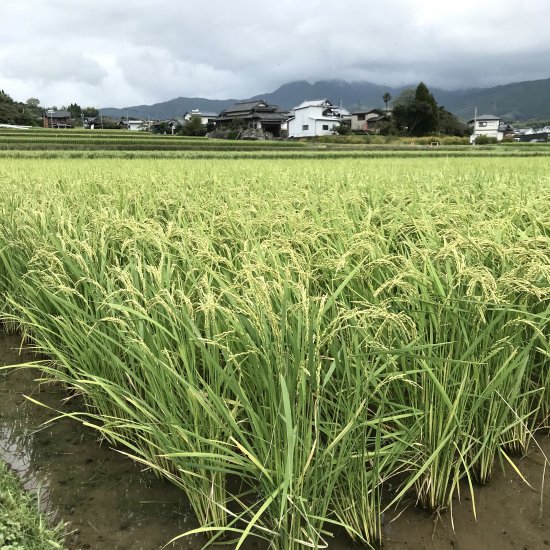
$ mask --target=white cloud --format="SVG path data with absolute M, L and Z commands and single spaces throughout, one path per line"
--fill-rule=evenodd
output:
M 341 0 L 338 4 L 309 0 L 259 4 L 252 0 L 189 0 L 185 2 L 169 0 L 2 0 L 0 46 L 0 86 L 19 100 L 38 95 L 44 104 L 64 104 L 74 101 L 84 105 L 115 106 L 163 101 L 176 96 L 244 97 L 271 90 L 288 81 L 302 79 L 344 78 L 350 80 L 366 80 L 395 86 L 423 80 L 430 86 L 449 88 L 490 85 L 550 76 L 548 68 L 550 12 L 541 0 L 492 0 L 480 1 L 387 0 L 383 2 Z

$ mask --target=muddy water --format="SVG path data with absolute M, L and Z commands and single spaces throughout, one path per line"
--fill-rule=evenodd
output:
M 56 414 L 27 400 L 23 395 L 28 395 L 58 410 L 69 410 L 71 403 L 61 403 L 66 394 L 61 388 L 50 384 L 39 388 L 34 381 L 39 374 L 36 370 L 20 369 L 0 378 L 0 456 L 18 473 L 27 489 L 37 491 L 42 509 L 49 514 L 53 522 L 61 521 L 69 522 L 69 531 L 73 531 L 66 540 L 69 549 L 80 549 L 147 550 L 160 548 L 175 536 L 197 526 L 190 508 L 181 491 L 167 483 L 161 481 L 106 445 L 98 445 L 96 433 L 69 419 L 62 419 L 43 429 L 40 425 Z M 0 364 L 14 364 L 32 360 L 26 352 L 18 353 L 19 338 L 10 336 L 0 338 Z M 191 539 L 174 545 L 170 548 L 201 548 L 199 541 Z
M 68 549 L 149 550 L 159 549 L 173 537 L 197 526 L 188 503 L 180 490 L 158 479 L 106 445 L 98 443 L 96 433 L 74 421 L 62 419 L 45 428 L 40 426 L 56 414 L 27 400 L 23 395 L 28 395 L 58 410 L 70 411 L 71 403 L 62 402 L 66 395 L 62 388 L 50 385 L 40 387 L 34 380 L 40 375 L 32 369 L 18 369 L 0 377 L 0 455 L 19 475 L 27 489 L 38 492 L 42 508 L 53 521 L 69 522 L 69 535 L 66 542 Z M 497 469 L 493 480 L 487 486 L 476 489 L 477 522 L 473 519 L 471 501 L 464 492 L 461 505 L 457 500 L 453 508 L 454 532 L 449 512 L 436 519 L 413 507 L 414 503 L 385 515 L 385 549 L 484 550 L 507 548 L 525 550 L 550 549 L 550 467 L 546 473 L 546 483 L 542 489 L 543 452 L 550 457 L 550 438 L 541 436 L 537 440 L 543 451 L 536 449 L 515 463 L 522 473 L 537 490 L 529 489 L 508 466 L 504 473 Z M 22 363 L 33 359 L 24 351 L 18 352 L 20 342 L 17 336 L 0 336 L 0 365 Z M 169 548 L 196 549 L 203 547 L 204 539 L 190 537 L 176 542 Z M 329 543 L 330 550 L 359 549 L 344 537 L 338 537 Z M 261 548 L 253 541 L 247 548 Z

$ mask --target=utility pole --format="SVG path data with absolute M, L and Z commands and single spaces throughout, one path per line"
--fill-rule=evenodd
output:
M 475 146 L 476 139 L 476 135 L 477 117 L 477 108 L 476 106 L 474 113 L 474 125 L 473 136 L 473 140 L 472 145 Z

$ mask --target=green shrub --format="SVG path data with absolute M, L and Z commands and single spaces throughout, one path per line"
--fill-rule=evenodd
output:
M 475 141 L 476 145 L 480 145 L 495 144 L 497 143 L 497 139 L 494 137 L 492 137 L 484 135 L 478 135 L 480 136 L 476 136 Z

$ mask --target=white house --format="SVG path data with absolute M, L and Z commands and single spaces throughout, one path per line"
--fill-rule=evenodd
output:
M 489 137 L 495 138 L 500 142 L 504 136 L 504 131 L 501 127 L 503 121 L 498 117 L 493 115 L 484 115 L 475 116 L 477 117 L 467 122 L 474 125 L 473 133 L 470 137 L 470 143 L 473 143 L 477 137 L 483 135 Z
M 198 109 L 194 109 L 186 112 L 183 116 L 184 121 L 190 121 L 193 116 L 197 116 L 201 118 L 201 124 L 205 126 L 209 123 L 214 121 L 217 117 L 219 113 L 207 112 L 202 112 Z
M 136 131 L 146 129 L 148 125 L 147 121 L 135 119 L 123 119 L 117 124 L 123 129 L 131 130 L 132 131 Z
M 288 123 L 288 131 L 289 137 L 305 137 L 329 135 L 334 134 L 334 128 L 339 125 L 344 121 L 349 122 L 350 118 L 350 114 L 347 110 L 337 107 L 325 97 L 325 99 L 305 101 L 291 110 L 291 117 Z

